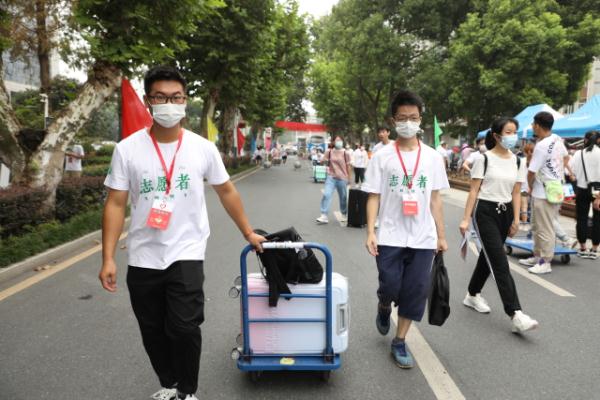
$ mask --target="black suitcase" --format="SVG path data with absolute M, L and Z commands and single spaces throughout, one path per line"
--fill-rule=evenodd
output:
M 367 224 L 366 207 L 368 197 L 368 193 L 363 191 L 359 189 L 349 189 L 348 204 L 347 226 L 358 227 L 362 227 Z

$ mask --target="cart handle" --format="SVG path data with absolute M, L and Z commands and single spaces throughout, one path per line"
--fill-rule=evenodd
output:
M 307 247 L 308 243 L 302 242 L 296 242 L 287 241 L 283 242 L 264 242 L 260 245 L 265 249 L 302 249 L 306 247 Z

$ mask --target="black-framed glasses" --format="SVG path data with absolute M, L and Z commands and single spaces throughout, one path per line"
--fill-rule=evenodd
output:
M 182 104 L 186 102 L 187 96 L 182 95 L 178 95 L 168 96 L 162 94 L 158 94 L 153 96 L 151 95 L 147 95 L 147 98 L 154 104 L 167 104 L 165 103 L 170 102 L 173 104 Z
M 395 116 L 394 119 L 397 122 L 405 122 L 409 121 L 414 122 L 420 122 L 421 120 L 421 118 L 417 116 L 409 116 L 397 115 L 399 116 Z

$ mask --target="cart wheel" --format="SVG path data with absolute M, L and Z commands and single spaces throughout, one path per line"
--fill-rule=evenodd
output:
M 512 246 L 506 246 L 506 253 L 507 255 L 511 255 L 513 253 L 513 249 Z
M 323 382 L 329 382 L 331 374 L 331 370 L 325 370 L 321 372 L 320 377 Z
M 569 264 L 570 260 L 570 255 L 568 254 L 563 254 L 565 255 L 561 255 L 560 259 L 563 264 Z
M 253 383 L 257 383 L 259 380 L 262 374 L 262 371 L 250 371 L 249 374 L 250 378 Z

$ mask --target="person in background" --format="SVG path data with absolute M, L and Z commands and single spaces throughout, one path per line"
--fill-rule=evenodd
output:
M 528 169 L 528 184 L 532 198 L 532 228 L 534 245 L 532 257 L 519 260 L 520 264 L 529 266 L 528 271 L 535 274 L 545 274 L 551 272 L 551 262 L 554 256 L 555 239 L 556 233 L 554 225 L 558 217 L 558 211 L 559 205 L 548 202 L 545 186 L 549 181 L 563 181 L 565 166 L 568 162 L 568 153 L 561 138 L 551 131 L 554 121 L 553 114 L 543 111 L 535 114 L 532 126 L 533 132 L 537 140 Z
M 588 183 L 593 182 L 600 182 L 600 144 L 596 144 L 600 137 L 600 132 L 596 131 L 588 131 L 584 137 L 584 148 L 577 151 L 571 159 L 569 163 L 576 180 L 576 215 L 577 221 L 576 225 L 577 239 L 579 244 L 578 255 L 580 257 L 594 260 L 598 258 L 598 247 L 600 243 L 600 211 L 597 207 L 593 207 L 592 212 L 592 228 L 591 235 L 592 247 L 588 250 L 586 245 L 588 238 L 588 217 L 590 210 L 590 206 L 594 202 L 594 198 L 600 198 L 600 193 L 595 193 Z
M 342 216 L 340 222 L 347 222 L 347 188 L 351 173 L 351 157 L 344 148 L 344 144 L 343 140 L 340 136 L 336 136 L 334 140 L 333 148 L 327 150 L 324 156 L 323 161 L 328 163 L 327 174 L 324 191 L 321 201 L 320 209 L 321 215 L 315 220 L 319 224 L 328 224 L 328 213 L 333 195 L 334 190 L 338 192 L 340 204 L 340 209 Z
M 481 137 L 476 140 L 476 151 L 471 152 L 468 158 L 462 163 L 461 168 L 466 172 L 470 174 L 471 168 L 478 159 L 483 159 L 483 155 L 487 150 L 485 143 L 485 137 Z
M 481 295 L 481 291 L 491 273 L 495 280 L 502 300 L 505 312 L 512 321 L 513 332 L 522 332 L 535 329 L 539 323 L 522 312 L 514 280 L 512 276 L 504 246 L 505 239 L 517 233 L 519 225 L 519 215 L 514 211 L 520 209 L 521 193 L 521 184 L 526 178 L 526 166 L 511 152 L 518 140 L 517 132 L 518 123 L 515 119 L 504 117 L 494 121 L 485 138 L 485 145 L 488 150 L 485 157 L 476 160 L 471 171 L 471 188 L 467 200 L 463 219 L 459 226 L 460 232 L 463 236 L 467 233 L 471 219 L 481 245 L 481 250 L 468 287 L 468 291 L 462 303 L 480 313 L 489 313 L 491 310 L 487 302 Z M 487 158 L 487 167 L 484 159 Z
M 389 136 L 390 136 L 390 132 L 388 128 L 381 126 L 377 128 L 377 134 L 379 141 L 374 147 L 373 145 L 372 153 L 374 154 L 384 146 L 385 146 L 390 143 Z
M 443 206 L 440 191 L 449 187 L 442 154 L 418 140 L 422 118 L 423 102 L 419 96 L 409 91 L 400 91 L 393 100 L 389 111 L 398 137 L 394 142 L 380 149 L 369 162 L 362 190 L 369 193 L 367 204 L 367 235 L 366 246 L 369 254 L 375 257 L 379 276 L 379 286 L 377 291 L 378 303 L 375 321 L 378 332 L 384 336 L 390 331 L 392 303 L 396 303 L 398 319 L 397 328 L 391 344 L 391 354 L 396 364 L 401 368 L 412 368 L 414 364 L 413 357 L 405 341 L 406 336 L 413 321 L 420 321 L 423 316 L 431 281 L 431 268 L 436 251 L 443 252 L 447 250 L 443 217 Z M 375 233 L 375 223 L 378 212 L 381 224 L 379 230 Z
M 449 167 L 448 147 L 447 143 L 445 141 L 441 141 L 439 146 L 435 149 L 443 156 L 446 169 L 447 171 Z
M 462 168 L 462 164 L 468 159 L 470 155 L 474 150 L 474 149 L 470 147 L 468 143 L 463 143 L 460 149 L 460 157 L 459 164 L 457 165 L 459 172 Z
M 355 186 L 359 188 L 359 184 L 364 182 L 365 176 L 365 172 L 368 162 L 368 155 L 363 145 L 359 145 L 353 153 L 352 158 L 352 163 L 354 170 L 355 182 Z
M 256 150 L 254 152 L 253 157 L 256 164 L 256 165 L 260 165 L 261 164 L 263 159 L 261 153 L 261 146 L 257 146 Z
M 281 151 L 281 156 L 283 164 L 286 164 L 288 156 L 287 151 L 285 148 Z
M 66 158 L 65 161 L 65 178 L 76 177 L 82 177 L 82 161 L 85 156 L 84 148 L 81 144 L 77 143 L 72 146 L 71 150 L 65 153 Z

